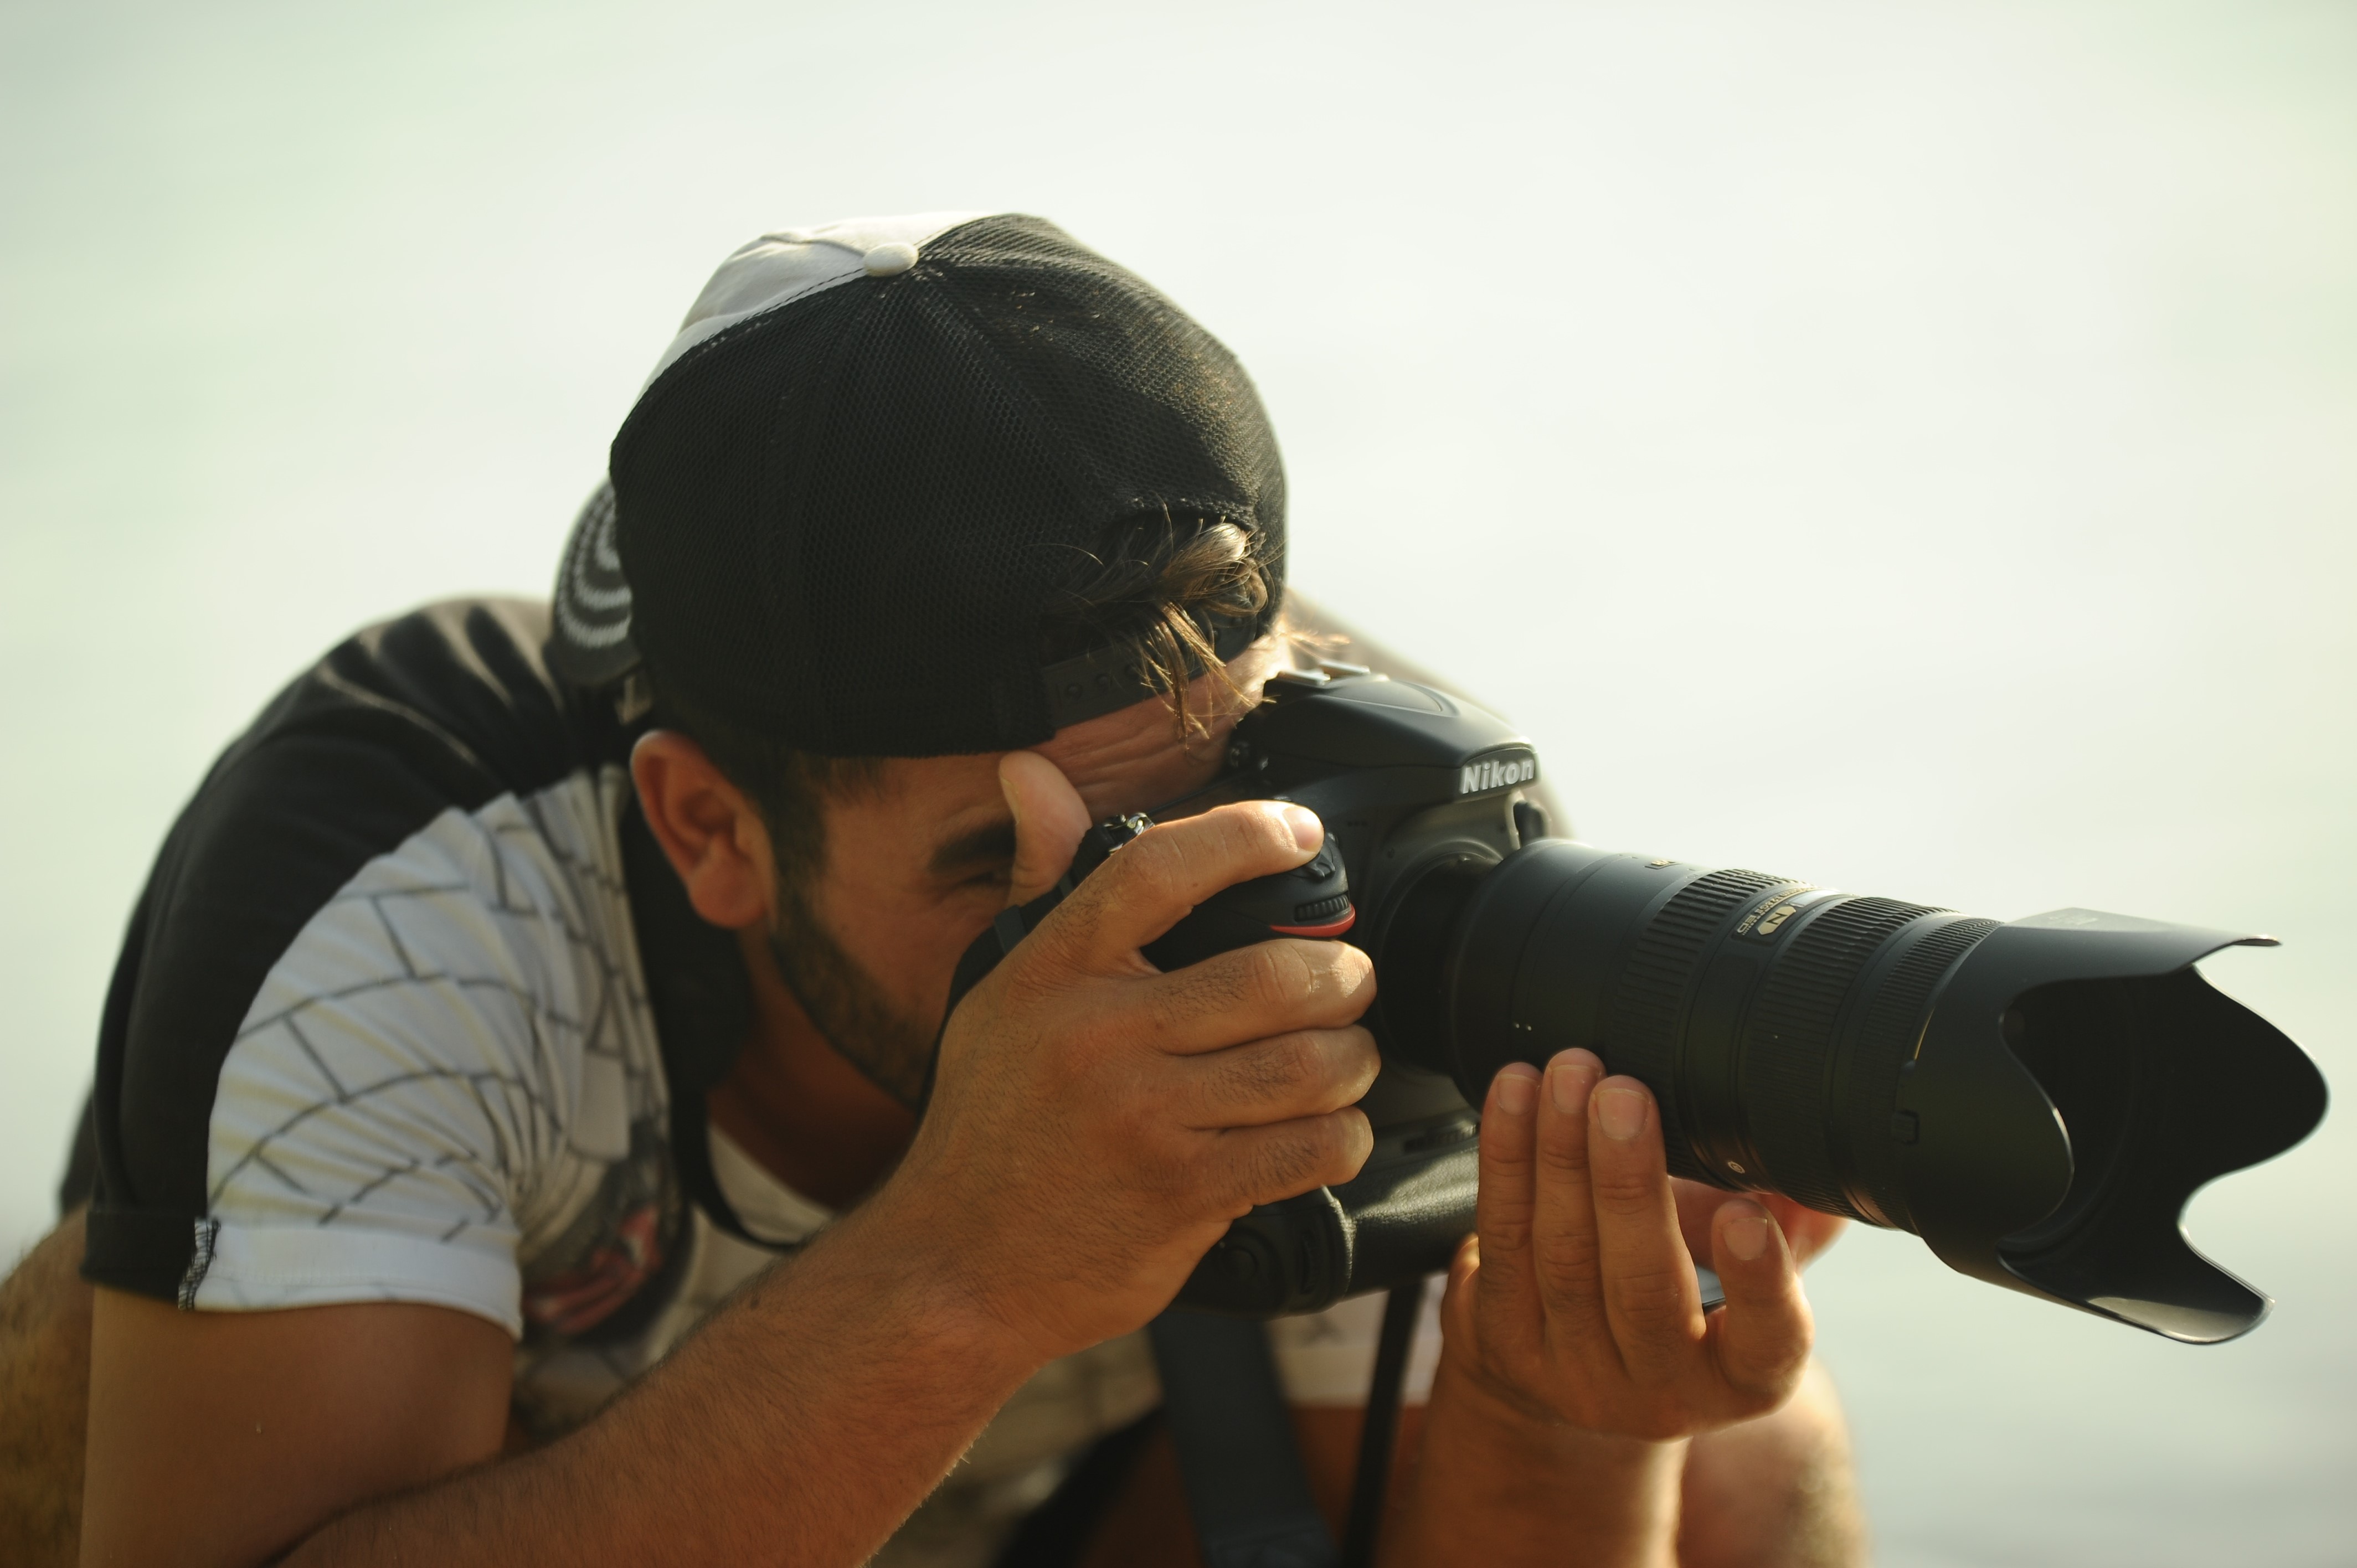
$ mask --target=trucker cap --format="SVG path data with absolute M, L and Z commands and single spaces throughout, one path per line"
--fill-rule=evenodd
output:
M 549 661 L 559 675 L 594 688 L 645 672 L 659 695 L 818 754 L 918 756 L 1016 748 L 1152 693 L 1152 683 L 1115 650 L 1051 646 L 1043 634 L 1077 575 L 1139 523 L 1197 527 L 1221 520 L 1255 534 L 1282 586 L 1286 491 L 1276 444 L 1255 391 L 1234 356 L 1158 291 L 1041 219 L 1017 214 L 934 213 L 846 220 L 764 235 L 731 254 L 702 292 L 611 446 L 608 476 L 577 519 L 557 584 Z M 1268 628 L 1281 591 L 1252 620 L 1204 625 L 1218 658 L 1231 659 Z

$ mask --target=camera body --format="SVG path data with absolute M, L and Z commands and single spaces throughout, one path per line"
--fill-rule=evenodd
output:
M 1206 1255 L 1178 1297 L 1177 1305 L 1254 1318 L 1317 1312 L 1341 1299 L 1445 1270 L 1474 1222 L 1479 1117 L 1449 1076 L 1415 1064 L 1405 1036 L 1438 1021 L 1417 1016 L 1429 987 L 1410 983 L 1408 971 L 1439 934 L 1393 929 L 1402 919 L 1447 904 L 1400 896 L 1434 877 L 1471 879 L 1547 831 L 1545 814 L 1526 791 L 1538 779 L 1537 757 L 1528 739 L 1501 721 L 1429 688 L 1330 662 L 1310 671 L 1284 671 L 1269 682 L 1264 702 L 1233 730 L 1222 775 L 1202 791 L 1157 810 L 1166 819 L 1250 799 L 1285 799 L 1313 810 L 1327 828 L 1327 844 L 1308 866 L 1223 890 L 1144 951 L 1164 970 L 1275 936 L 1339 937 L 1371 952 L 1383 978 L 1366 1023 L 1384 1049 L 1383 1068 L 1361 1106 L 1372 1123 L 1375 1147 L 1356 1179 L 1252 1210 Z M 1048 896 L 1002 916 L 960 964 L 952 1005 L 1073 886 L 1149 822 L 1138 816 L 1092 829 L 1066 877 Z M 1386 1011 L 1394 968 L 1400 970 L 1400 1006 Z M 1390 966 L 1382 948 L 1394 935 Z

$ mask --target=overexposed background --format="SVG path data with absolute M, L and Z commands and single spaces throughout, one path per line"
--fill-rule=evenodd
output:
M 457 590 L 545 590 L 562 535 L 644 372 L 713 263 L 766 227 L 949 206 L 1040 211 L 1160 283 L 1254 367 L 1289 455 L 1297 581 L 1526 724 L 1589 840 L 2013 916 L 2072 902 L 2284 936 L 2206 966 L 2351 1081 L 2357 728 L 2357 8 L 2335 3 L 1159 5 L 425 3 L 393 7 L 8 0 L 0 6 L 0 1249 L 44 1230 L 117 936 L 155 846 L 210 757 L 284 680 L 352 626 Z M 2180 1348 L 1952 1276 L 1906 1236 L 1856 1234 L 1812 1276 L 1825 1354 L 1850 1401 L 1886 1564 L 2345 1564 L 2357 1534 L 2357 1137 L 2331 1122 L 2308 1146 L 2195 1201 L 2196 1239 L 2282 1301 L 2256 1336 L 2215 1350 Z

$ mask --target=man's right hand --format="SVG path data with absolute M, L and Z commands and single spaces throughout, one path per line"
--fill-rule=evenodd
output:
M 1254 1206 L 1351 1178 L 1372 1148 L 1368 1121 L 1354 1106 L 1378 1070 L 1372 1037 L 1356 1023 L 1375 994 L 1370 960 L 1341 942 L 1288 940 L 1254 944 L 1165 975 L 1138 951 L 1220 888 L 1304 865 L 1323 843 L 1318 818 L 1298 805 L 1249 801 L 1157 826 L 1115 853 L 963 1000 L 945 1031 L 932 1099 L 909 1155 L 873 1204 L 936 1251 L 977 1302 L 1043 1361 L 1137 1327 L 1164 1306 L 1230 1222 Z M 1060 873 L 1087 817 L 1063 777 L 1036 754 L 1012 753 L 1001 771 L 1017 822 L 1017 882 L 1051 860 Z

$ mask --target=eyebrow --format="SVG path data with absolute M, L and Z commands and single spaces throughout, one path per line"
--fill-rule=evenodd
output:
M 996 821 L 948 840 L 934 850 L 930 862 L 930 869 L 935 875 L 947 875 L 1011 861 L 1016 852 L 1015 825 L 1011 818 Z

